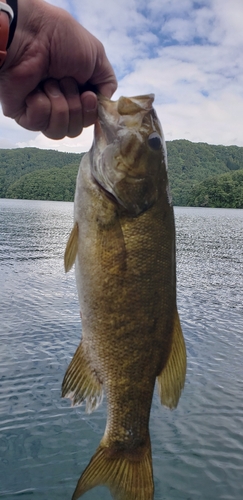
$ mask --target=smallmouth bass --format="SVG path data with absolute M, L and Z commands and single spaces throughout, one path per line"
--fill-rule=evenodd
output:
M 98 485 L 106 485 L 116 500 L 152 500 L 154 491 L 150 440 L 148 426 L 154 386 L 157 379 L 161 403 L 170 408 L 176 407 L 184 385 L 186 370 L 186 350 L 176 305 L 175 236 L 173 209 L 168 187 L 166 148 L 162 130 L 153 105 L 154 95 L 144 95 L 130 98 L 120 97 L 118 102 L 99 97 L 98 119 L 95 125 L 94 140 L 91 150 L 82 158 L 77 179 L 74 207 L 74 226 L 69 238 L 65 253 L 65 268 L 68 272 L 74 262 L 82 322 L 82 339 L 64 377 L 62 388 L 62 397 L 70 397 L 75 405 L 86 401 L 86 411 L 92 412 L 102 400 L 103 389 L 107 397 L 107 423 L 104 435 L 96 452 L 78 481 L 72 500 L 76 499 L 90 489 Z

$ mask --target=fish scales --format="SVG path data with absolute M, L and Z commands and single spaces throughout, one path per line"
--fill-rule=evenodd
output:
M 104 98 L 99 98 L 99 118 L 95 127 L 94 142 L 90 151 L 82 158 L 76 185 L 74 216 L 74 226 L 65 251 L 65 265 L 67 272 L 74 262 L 82 321 L 82 340 L 66 372 L 63 383 L 63 396 L 71 398 L 74 404 L 80 403 L 86 399 L 86 409 L 91 412 L 101 401 L 104 390 L 107 397 L 107 423 L 104 435 L 98 449 L 80 478 L 73 496 L 74 500 L 90 489 L 100 484 L 106 485 L 116 500 L 153 500 L 153 482 L 151 450 L 148 426 L 152 399 L 156 377 L 162 404 L 171 408 L 176 407 L 184 384 L 186 369 L 186 351 L 176 305 L 175 240 L 174 217 L 168 187 L 166 150 L 162 130 L 152 105 L 153 95 L 123 98 L 115 102 Z

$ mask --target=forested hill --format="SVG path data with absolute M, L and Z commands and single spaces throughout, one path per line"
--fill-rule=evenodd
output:
M 66 153 L 50 150 L 44 150 L 36 148 L 21 148 L 19 149 L 0 149 L 0 198 L 47 199 L 52 200 L 65 200 L 69 201 L 73 199 L 76 176 L 81 155 L 70 153 Z M 74 177 L 68 197 L 63 197 L 64 183 L 68 189 L 71 181 L 69 180 Z M 54 175 L 53 168 L 57 169 L 57 176 Z M 70 177 L 69 171 L 65 172 L 66 168 L 70 166 Z M 53 193 L 58 193 L 56 197 Z M 61 170 L 65 167 L 64 172 Z
M 174 205 L 182 206 L 193 205 L 193 193 L 198 196 L 199 183 L 206 180 L 210 183 L 210 178 L 214 184 L 216 178 L 222 174 L 228 173 L 230 178 L 236 170 L 243 170 L 243 147 L 232 146 L 210 145 L 206 143 L 195 143 L 185 140 L 177 140 L 168 142 L 167 143 L 168 160 L 169 170 L 169 177 Z M 217 206 L 210 200 L 204 200 L 202 206 Z M 243 187 L 241 184 L 241 205 L 237 207 L 243 207 Z M 224 204 L 222 196 L 222 202 L 221 206 L 232 207 L 235 205 Z M 200 206 L 195 203 L 194 206 Z
M 167 141 L 167 146 L 169 170 L 169 176 L 174 205 L 219 206 L 243 208 L 243 147 L 231 146 L 216 146 L 203 143 L 194 143 L 184 140 Z M 35 148 L 22 148 L 20 149 L 0 149 L 0 198 L 42 199 L 72 201 L 73 199 L 77 172 L 82 155 L 71 153 L 63 153 L 51 150 L 42 150 Z

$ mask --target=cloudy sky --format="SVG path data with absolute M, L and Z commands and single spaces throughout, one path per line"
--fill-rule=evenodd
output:
M 107 0 L 103 3 L 99 0 L 49 0 L 49 3 L 65 8 L 104 44 L 108 57 L 113 65 L 119 82 L 119 86 L 114 98 L 124 95 L 135 95 L 153 92 L 156 96 L 155 105 L 163 127 L 166 140 L 185 139 L 195 142 L 207 142 L 213 144 L 233 145 L 243 146 L 243 27 L 243 0 Z M 92 128 L 86 129 L 80 137 L 55 141 L 46 138 L 38 133 L 33 133 L 22 129 L 0 112 L 0 148 L 6 148 L 31 146 L 66 151 L 80 152 L 89 149 L 92 139 Z

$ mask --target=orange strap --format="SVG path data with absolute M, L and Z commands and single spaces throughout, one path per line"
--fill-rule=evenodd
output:
M 6 49 L 7 47 L 8 40 L 9 34 L 9 28 L 10 26 L 9 17 L 7 13 L 3 11 L 0 11 L 0 67 L 2 66 L 5 60 L 7 53 Z

